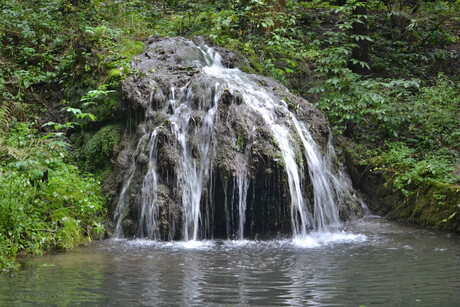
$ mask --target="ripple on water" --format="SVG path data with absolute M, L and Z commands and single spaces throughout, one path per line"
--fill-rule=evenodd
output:
M 322 234 L 313 232 L 302 238 L 265 241 L 237 240 L 224 240 L 177 242 L 158 242 L 147 240 L 107 240 L 68 252 L 33 258 L 25 268 L 11 276 L 0 276 L 0 306 L 27 306 L 32 301 L 37 305 L 49 306 L 62 301 L 69 305 L 90 304 L 103 306 L 212 305 L 225 305 L 354 306 L 363 305 L 374 306 L 460 306 L 460 282 L 458 273 L 460 269 L 460 253 L 459 236 L 402 227 L 376 220 L 348 223 L 343 231 Z

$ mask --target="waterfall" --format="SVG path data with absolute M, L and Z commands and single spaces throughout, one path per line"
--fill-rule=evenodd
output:
M 158 232 L 157 221 L 159 217 L 159 208 L 156 190 L 158 186 L 157 163 L 157 130 L 154 130 L 151 134 L 148 145 L 149 153 L 149 158 L 148 169 L 143 181 L 141 191 L 141 210 L 139 223 L 140 233 L 147 233 L 148 238 L 159 239 L 160 237 Z
M 160 217 L 162 209 L 158 196 L 158 185 L 170 183 L 171 176 L 175 182 L 174 196 L 179 205 L 179 217 L 175 220 L 182 225 L 181 239 L 186 241 L 212 237 L 216 210 L 214 206 L 221 206 L 224 217 L 220 218 L 229 239 L 232 231 L 237 239 L 244 240 L 249 188 L 254 181 L 251 165 L 251 146 L 257 142 L 257 138 L 247 137 L 243 145 L 241 135 L 235 135 L 232 142 L 234 157 L 232 162 L 233 192 L 227 193 L 228 180 L 221 174 L 219 178 L 222 183 L 222 200 L 217 204 L 212 177 L 218 159 L 224 159 L 217 156 L 221 138 L 230 136 L 217 134 L 217 126 L 223 122 L 222 105 L 226 95 L 239 98 L 231 103 L 244 107 L 253 130 L 262 127 L 267 128 L 279 155 L 279 162 L 284 169 L 289 194 L 291 227 L 294 238 L 305 238 L 311 230 L 328 231 L 339 225 L 339 200 L 350 188 L 339 179 L 330 158 L 331 145 L 322 150 L 311 134 L 308 126 L 297 118 L 285 100 L 278 97 L 253 80 L 253 76 L 234 68 L 226 68 L 221 63 L 221 56 L 211 48 L 187 41 L 187 45 L 199 52 L 201 61 L 193 61 L 196 76 L 180 88 L 171 87 L 168 100 L 160 112 L 167 117 L 166 124 L 152 127 L 150 132 L 140 138 L 127 176 L 121 191 L 115 215 L 117 237 L 123 235 L 122 224 L 129 199 L 127 192 L 134 183 L 133 175 L 138 169 L 134 156 L 143 150 L 148 153 L 148 163 L 142 181 L 137 180 L 140 190 L 137 236 L 160 240 Z M 166 129 L 179 158 L 169 179 L 161 179 L 158 151 L 160 146 L 158 134 Z M 150 105 L 147 112 L 153 112 Z M 232 200 L 226 198 L 231 194 Z M 170 233 L 169 238 L 176 237 Z
M 277 142 L 283 158 L 287 175 L 291 197 L 291 217 L 294 236 L 302 238 L 306 236 L 309 229 L 324 231 L 330 226 L 339 226 L 339 220 L 338 209 L 334 199 L 332 183 L 329 179 L 331 173 L 327 167 L 326 161 L 322 159 L 320 150 L 303 123 L 298 121 L 285 102 L 262 90 L 260 86 L 251 81 L 246 74 L 236 69 L 226 69 L 219 64 L 203 68 L 205 72 L 225 80 L 226 87 L 232 90 L 243 92 L 244 101 L 265 120 L 266 125 L 270 126 L 273 136 Z M 300 138 L 306 159 L 308 171 L 313 185 L 313 216 L 309 209 L 310 205 L 303 195 L 303 170 L 296 161 L 296 154 L 292 143 L 296 141 L 296 137 Z M 290 125 L 295 128 L 296 136 L 291 134 Z M 280 122 L 280 115 L 285 118 L 285 123 Z M 246 194 L 241 198 L 246 200 Z
M 246 212 L 247 202 L 247 197 L 249 185 L 249 179 L 247 175 L 248 170 L 247 161 L 245 158 L 243 162 L 239 161 L 237 165 L 238 165 L 237 172 L 235 180 L 236 180 L 236 185 L 238 193 L 238 214 L 239 218 L 238 229 L 238 239 L 243 241 L 244 237 L 244 229 Z
M 149 136 L 146 134 L 141 137 L 139 141 L 135 151 L 132 156 L 132 159 L 128 173 L 127 179 L 123 185 L 119 198 L 114 216 L 114 221 L 116 221 L 115 232 L 115 236 L 119 238 L 124 236 L 123 231 L 122 223 L 127 203 L 128 190 L 132 181 L 135 172 L 137 167 L 136 166 L 135 159 L 136 153 L 139 153 L 144 140 Z

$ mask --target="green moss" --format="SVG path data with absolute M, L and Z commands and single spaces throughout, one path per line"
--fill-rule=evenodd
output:
M 251 65 L 252 70 L 257 73 L 261 73 L 264 71 L 264 67 L 260 62 L 258 56 L 254 53 L 251 54 L 250 53 L 247 57 Z
M 388 169 L 376 168 L 362 162 L 366 160 L 359 156 L 359 150 L 352 148 L 353 144 L 349 143 L 343 138 L 339 138 L 337 143 L 342 149 L 351 176 L 355 186 L 357 187 L 367 195 L 367 202 L 371 210 L 389 219 L 404 223 L 425 226 L 448 231 L 460 232 L 460 186 L 444 183 L 428 178 L 421 179 L 415 184 L 413 183 L 407 186 L 408 193 L 404 194 L 394 186 L 395 172 Z
M 144 45 L 143 42 L 139 41 L 134 41 L 126 39 L 122 41 L 121 55 L 131 60 L 131 59 L 134 55 L 136 55 L 142 53 L 144 49 Z
M 121 134 L 121 127 L 118 125 L 109 125 L 102 128 L 98 131 L 86 142 L 81 151 L 82 159 L 84 162 L 84 167 L 87 171 L 91 171 L 99 173 L 103 173 L 105 169 L 110 168 L 110 160 L 113 155 L 114 147 L 119 143 Z
M 444 230 L 455 231 L 460 232 L 460 186 L 452 186 L 434 181 L 428 181 L 421 185 L 421 186 L 416 194 L 411 200 L 413 210 L 409 217 L 409 222 L 415 222 L 422 225 L 435 227 Z
M 397 205 L 393 205 L 392 210 L 386 217 L 408 223 L 431 227 L 438 229 L 450 231 L 460 232 L 460 186 L 454 186 L 442 183 L 432 180 L 425 180 L 418 188 L 412 196 L 406 198 Z
M 108 76 L 109 80 L 116 78 L 120 78 L 124 75 L 122 70 L 117 68 L 116 68 L 109 70 Z
M 107 80 L 103 81 L 108 82 L 113 85 L 111 86 L 117 87 L 120 81 L 122 81 L 129 73 L 130 68 L 129 67 L 133 56 L 141 53 L 144 49 L 144 44 L 140 41 L 133 41 L 128 39 L 124 39 L 121 43 L 118 51 L 121 55 L 121 57 L 115 60 L 111 61 L 107 61 L 107 54 L 99 54 L 100 59 L 98 60 L 101 62 L 106 62 L 107 67 L 111 68 L 107 74 Z

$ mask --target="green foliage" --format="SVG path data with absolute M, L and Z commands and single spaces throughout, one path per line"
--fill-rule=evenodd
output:
M 412 195 L 420 185 L 428 180 L 435 180 L 450 184 L 460 183 L 460 178 L 454 175 L 454 166 L 452 161 L 460 161 L 459 155 L 451 151 L 446 150 L 435 152 L 429 152 L 423 154 L 415 149 L 409 147 L 405 144 L 401 142 L 390 142 L 377 151 L 371 152 L 374 156 L 373 164 L 389 173 L 391 177 L 389 184 L 399 190 L 406 196 Z
M 311 90 L 311 92 L 321 93 L 320 98 L 317 103 L 320 108 L 325 111 L 333 125 L 334 130 L 338 133 L 359 134 L 361 133 L 360 137 L 364 137 L 371 141 L 380 136 L 391 137 L 398 137 L 400 132 L 401 128 L 408 124 L 410 120 L 409 110 L 410 106 L 405 104 L 420 87 L 420 81 L 416 80 L 400 80 L 366 79 L 356 74 L 349 71 L 341 77 L 334 77 L 326 79 L 325 83 Z
M 316 62 L 316 70 L 321 80 L 309 92 L 317 97 L 317 104 L 327 115 L 336 133 L 343 134 L 367 145 L 367 163 L 382 169 L 392 176 L 389 183 L 408 197 L 416 192 L 417 186 L 428 180 L 435 180 L 449 184 L 458 184 L 460 179 L 455 170 L 459 164 L 459 98 L 460 89 L 452 79 L 443 75 L 433 78 L 427 84 L 417 78 L 406 79 L 391 77 L 378 77 L 372 74 L 365 76 L 354 73 L 349 69 L 350 63 L 372 68 L 366 63 L 357 61 L 352 58 L 352 51 L 358 41 L 365 40 L 374 43 L 371 51 L 382 48 L 381 43 L 385 43 L 384 32 L 376 31 L 371 36 L 353 35 L 349 30 L 354 22 L 366 22 L 372 29 L 378 29 L 375 25 L 382 26 L 382 22 L 376 23 L 375 16 L 353 15 L 354 5 L 363 5 L 358 2 L 351 2 L 338 8 L 323 6 L 327 10 L 335 10 L 340 21 L 334 28 L 323 32 L 323 36 L 315 39 L 311 46 L 318 46 L 307 51 L 306 55 Z M 412 76 L 417 75 L 423 77 L 432 73 L 428 66 L 441 59 L 437 57 L 431 62 L 429 53 L 437 50 L 427 52 L 412 42 L 417 32 L 409 22 L 406 31 L 412 35 L 393 36 L 392 47 L 400 49 L 379 54 L 375 53 L 370 57 L 379 72 L 380 59 L 398 61 L 397 68 L 389 62 L 382 64 L 393 72 L 395 67 L 399 75 Z M 368 1 L 367 7 L 380 9 L 379 5 Z M 422 68 L 423 74 L 416 70 Z M 442 42 L 438 40 L 437 47 Z M 399 54 L 402 58 L 396 59 Z
M 72 46 L 78 27 L 73 28 L 88 11 L 84 8 L 77 12 L 68 9 L 69 3 L 65 0 L 47 0 L 27 1 L 13 0 L 3 4 L 0 13 L 0 47 L 2 76 L 0 80 L 0 88 L 3 88 L 2 95 L 7 101 L 15 99 L 20 101 L 27 100 L 26 92 L 35 87 L 55 82 L 63 68 L 64 61 L 61 61 L 68 51 L 68 46 Z
M 92 90 L 88 91 L 86 95 L 82 96 L 80 100 L 81 106 L 84 110 L 90 114 L 94 114 L 98 120 L 106 120 L 113 117 L 113 112 L 118 102 L 115 93 L 117 92 L 114 90 L 106 90 L 110 86 L 107 84 L 101 84 L 96 90 Z M 111 80 L 117 79 L 118 83 L 123 77 L 122 71 L 118 69 L 113 69 L 109 72 L 109 76 Z
M 457 58 L 456 51 L 445 47 L 458 42 L 460 33 L 458 31 L 458 13 L 460 6 L 459 1 L 419 1 L 417 6 L 402 5 L 407 1 L 381 1 L 380 5 L 375 4 L 377 10 L 385 9 L 386 14 L 379 17 L 378 22 L 370 23 L 370 29 L 374 36 L 372 59 L 374 69 L 380 73 L 399 77 L 403 76 L 427 78 L 441 68 L 444 64 Z M 383 2 L 386 6 L 382 7 Z
M 290 6 L 289 12 L 282 10 L 277 11 L 275 7 L 276 1 L 260 0 L 241 0 L 224 4 L 205 1 L 198 6 L 191 1 L 187 5 L 186 12 L 178 10 L 159 20 L 155 27 L 155 31 L 160 35 L 208 35 L 216 44 L 241 51 L 250 60 L 253 70 L 269 75 L 287 83 L 287 76 L 302 68 L 297 63 L 302 60 L 303 54 L 298 51 L 305 45 L 305 40 L 296 23 L 296 16 L 297 2 L 287 2 Z
M 102 225 L 104 214 L 105 197 L 101 194 L 99 183 L 88 174 L 84 174 L 75 167 L 68 163 L 68 144 L 56 137 L 45 139 L 40 138 L 33 126 L 26 122 L 10 122 L 8 133 L 0 132 L 0 270 L 17 268 L 15 257 L 21 254 L 40 254 L 47 250 L 60 249 L 67 249 L 101 234 L 103 230 Z
M 410 134 L 408 140 L 413 146 L 422 150 L 440 150 L 444 148 L 460 148 L 460 131 L 459 127 L 460 121 L 460 95 L 460 86 L 445 76 L 439 75 L 433 86 L 421 88 L 420 94 L 416 96 L 412 103 L 410 110 L 411 121 L 407 129 Z
M 101 78 L 98 82 L 110 82 L 104 87 L 110 86 L 114 87 L 118 86 L 120 81 L 124 79 L 130 72 L 131 67 L 130 63 L 133 55 L 141 53 L 145 47 L 141 41 L 134 41 L 132 35 L 126 30 L 115 28 L 103 20 L 102 24 L 95 26 L 86 26 L 82 38 L 91 48 L 92 54 L 85 52 L 80 55 L 87 60 L 83 67 L 86 72 L 96 72 Z M 91 61 L 94 56 L 97 56 L 97 61 Z
M 21 254 L 35 254 L 51 249 L 66 249 L 92 237 L 97 237 L 102 228 L 105 199 L 100 192 L 99 183 L 73 166 L 70 145 L 64 141 L 69 134 L 90 127 L 94 121 L 108 121 L 112 119 L 117 101 L 116 91 L 125 77 L 131 73 L 131 60 L 134 55 L 142 52 L 145 44 L 140 41 L 153 33 L 153 17 L 159 9 L 153 4 L 147 4 L 142 1 L 126 1 L 122 2 L 107 0 L 95 1 L 43 0 L 13 0 L 3 4 L 0 13 L 0 147 L 0 255 L 2 268 L 15 267 L 14 256 Z M 107 164 L 114 145 L 119 139 L 119 130 L 113 126 L 97 133 L 83 149 L 96 165 Z M 95 171 L 96 167 L 87 160 L 85 167 Z M 37 132 L 39 125 L 41 130 L 49 133 L 43 137 Z M 61 110 L 61 116 L 55 114 L 56 104 Z M 45 120 L 38 118 L 37 114 L 45 114 Z
M 135 9 L 141 5 L 140 1 L 129 1 L 121 3 L 113 1 L 89 1 L 83 5 L 73 1 L 63 0 L 44 0 L 32 1 L 12 0 L 2 6 L 0 13 L 0 97 L 8 101 L 24 101 L 33 103 L 36 96 L 33 92 L 40 88 L 51 88 L 57 85 L 62 86 L 65 96 L 60 98 L 69 101 L 72 107 L 95 114 L 100 122 L 112 116 L 116 98 L 114 91 L 125 77 L 130 74 L 130 65 L 132 56 L 143 51 L 143 43 L 138 39 L 147 37 L 149 29 L 152 29 L 150 12 Z M 80 98 L 89 96 L 91 91 L 101 90 L 101 87 L 109 93 L 104 104 L 90 110 L 83 109 Z M 145 5 L 153 10 L 153 5 Z
M 417 191 L 417 187 L 429 180 L 434 180 L 448 184 L 460 184 L 460 177 L 456 170 L 460 164 L 460 154 L 457 148 L 460 148 L 459 128 L 460 108 L 459 91 L 458 87 L 444 76 L 439 76 L 435 86 L 422 86 L 417 92 L 397 95 L 393 98 L 383 96 L 382 101 L 385 106 L 403 106 L 402 108 L 386 113 L 387 119 L 380 122 L 378 117 L 371 117 L 371 121 L 378 124 L 372 128 L 371 122 L 362 132 L 362 138 L 367 139 L 366 143 L 374 144 L 374 148 L 365 154 L 367 162 L 388 173 L 391 179 L 388 183 L 400 191 L 406 196 L 410 196 Z M 376 105 L 373 113 L 382 114 L 382 106 Z M 381 142 L 378 138 L 383 135 L 386 142 Z M 387 135 L 388 131 L 392 131 L 396 135 Z M 384 123 L 391 123 L 391 130 Z M 370 133 L 374 133 L 371 138 Z

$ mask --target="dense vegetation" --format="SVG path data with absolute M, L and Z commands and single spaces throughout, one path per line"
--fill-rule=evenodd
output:
M 460 183 L 460 59 L 460 1 L 385 0 L 349 1 L 289 1 L 278 0 L 196 1 L 172 0 L 157 1 L 69 0 L 10 0 L 0 6 L 0 268 L 14 267 L 16 255 L 38 254 L 51 249 L 66 249 L 102 233 L 106 199 L 101 191 L 100 179 L 109 172 L 113 148 L 119 140 L 121 119 L 116 110 L 118 100 L 117 91 L 123 78 L 132 73 L 130 63 L 132 56 L 143 51 L 143 40 L 151 36 L 204 35 L 214 44 L 241 51 L 249 60 L 251 65 L 243 69 L 277 78 L 298 94 L 306 97 L 325 112 L 336 135 L 344 135 L 351 160 L 366 171 L 383 174 L 385 186 L 401 196 L 403 209 L 414 195 L 427 193 L 426 211 L 431 213 L 425 224 L 453 230 L 459 228 L 460 208 L 459 194 L 451 189 Z

